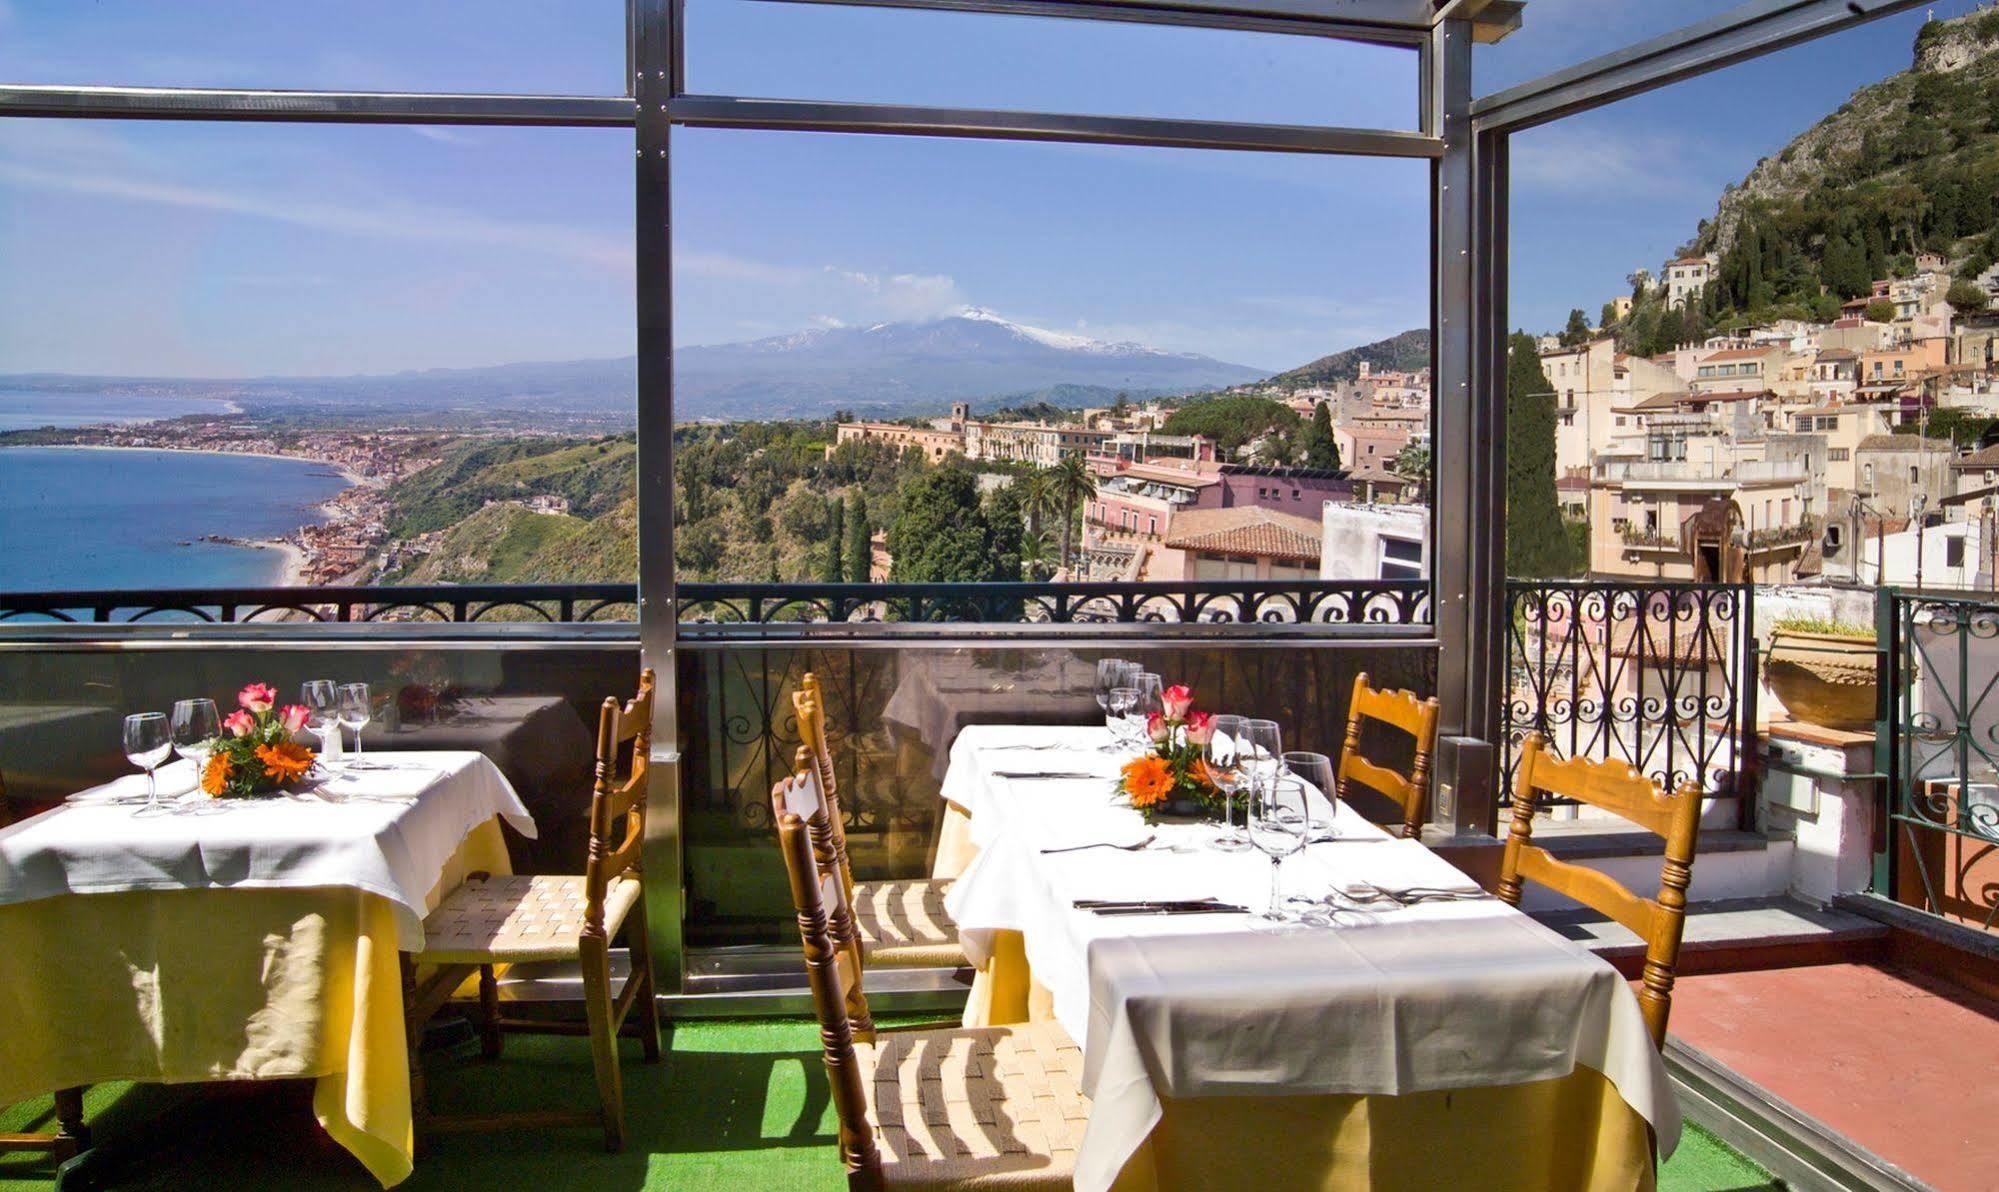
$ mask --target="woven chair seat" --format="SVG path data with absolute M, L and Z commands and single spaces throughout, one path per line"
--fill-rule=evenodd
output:
M 480 964 L 569 959 L 579 957 L 579 942 L 585 919 L 585 877 L 578 875 L 511 875 L 469 879 L 452 892 L 424 921 L 425 945 L 420 961 L 426 964 Z M 614 936 L 641 893 L 641 883 L 626 876 L 611 883 L 605 897 L 605 933 Z
M 1091 1102 L 1079 1091 L 1084 1062 L 1081 1048 L 1053 1023 L 1029 1026 L 882 1033 L 875 1044 L 855 1047 L 870 1102 L 886 1186 L 923 1189 L 1071 1188 L 1076 1155 L 1087 1123 Z
M 853 917 L 864 965 L 894 968 L 935 967 L 961 967 L 968 964 L 955 926 L 943 904 L 952 883 L 949 879 L 858 882 L 853 886 Z

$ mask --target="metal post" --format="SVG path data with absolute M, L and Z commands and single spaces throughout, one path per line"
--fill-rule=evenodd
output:
M 637 341 L 639 601 L 642 664 L 656 669 L 658 696 L 643 857 L 647 916 L 657 991 L 677 995 L 684 986 L 684 875 L 676 657 L 677 615 L 674 563 L 671 257 L 669 189 L 669 102 L 679 83 L 676 59 L 678 0 L 631 0 L 632 93 L 637 102 L 635 219 Z
M 1441 642 L 1437 677 L 1444 736 L 1457 739 L 1452 755 L 1477 756 L 1477 743 L 1494 744 L 1498 732 L 1496 674 L 1483 657 L 1495 641 L 1496 620 L 1490 615 L 1496 569 L 1489 528 L 1498 511 L 1487 499 L 1483 481 L 1491 475 L 1493 442 L 1483 436 L 1475 363 L 1480 342 L 1479 280 L 1490 269 L 1493 243 L 1480 241 L 1478 191 L 1470 116 L 1473 31 L 1469 21 L 1442 20 L 1434 30 L 1424 60 L 1423 130 L 1444 143 L 1433 171 L 1433 380 L 1434 436 L 1432 501 L 1434 614 Z M 1496 814 L 1495 766 L 1488 759 L 1439 777 L 1453 786 L 1450 823 L 1441 826 L 1455 835 L 1489 833 Z

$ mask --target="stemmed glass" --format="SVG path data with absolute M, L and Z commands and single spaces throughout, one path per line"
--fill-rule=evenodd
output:
M 127 716 L 123 723 L 123 741 L 124 751 L 129 761 L 146 772 L 148 780 L 148 791 L 146 805 L 134 813 L 135 817 L 161 814 L 168 809 L 160 805 L 155 770 L 172 752 L 169 721 L 165 713 L 147 712 Z
M 1282 770 L 1282 741 L 1280 726 L 1272 720 L 1251 718 L 1242 721 L 1243 762 L 1250 788 L 1267 787 Z
M 380 768 L 364 760 L 362 731 L 372 720 L 372 707 L 368 685 L 364 683 L 351 683 L 338 687 L 337 722 L 355 731 L 355 747 L 353 759 L 347 764 L 350 769 L 367 770 Z
M 1111 717 L 1109 724 L 1113 739 L 1113 752 L 1130 746 L 1130 712 L 1139 699 L 1140 692 L 1136 686 L 1121 686 L 1113 688 L 1108 694 L 1106 707 Z
M 1285 858 L 1302 851 L 1310 834 L 1309 804 L 1305 784 L 1296 777 L 1282 772 L 1272 774 L 1268 780 L 1253 783 L 1248 816 L 1248 835 L 1251 843 L 1271 859 L 1270 897 L 1266 908 L 1256 919 L 1267 924 L 1282 924 L 1291 918 L 1282 908 L 1280 889 L 1281 864 Z
M 1134 745 L 1142 749 L 1149 747 L 1150 743 L 1147 734 L 1147 725 L 1150 716 L 1155 713 L 1163 714 L 1163 682 L 1158 674 L 1150 672 L 1140 672 L 1134 684 L 1139 694 L 1130 711 L 1128 719 Z
M 219 710 L 211 699 L 185 699 L 174 703 L 170 733 L 174 752 L 194 765 L 196 789 L 200 789 L 202 778 L 215 741 L 221 733 Z
M 1120 751 L 1117 736 L 1117 724 L 1113 721 L 1112 692 L 1121 687 L 1130 687 L 1134 678 L 1139 672 L 1138 664 L 1123 659 L 1105 658 L 1097 662 L 1095 699 L 1106 714 L 1106 726 L 1111 735 L 1110 741 L 1099 749 L 1100 752 L 1115 753 Z
M 1327 829 L 1329 837 L 1337 837 L 1337 816 L 1336 779 L 1331 760 L 1327 755 L 1314 752 L 1293 751 L 1282 754 L 1283 769 L 1308 785 L 1306 796 L 1309 801 L 1314 790 L 1326 800 L 1330 813 Z
M 1210 844 L 1213 848 L 1224 851 L 1241 851 L 1251 846 L 1234 824 L 1233 804 L 1236 793 L 1242 789 L 1248 778 L 1244 717 L 1219 714 L 1214 721 L 1212 735 L 1204 749 L 1204 763 L 1209 780 L 1225 795 L 1225 830 Z
M 300 702 L 308 711 L 307 728 L 317 736 L 321 743 L 322 764 L 327 753 L 337 751 L 340 716 L 340 700 L 338 687 L 333 680 L 311 680 L 302 684 Z M 335 749 L 330 751 L 327 743 L 330 736 L 335 742 Z

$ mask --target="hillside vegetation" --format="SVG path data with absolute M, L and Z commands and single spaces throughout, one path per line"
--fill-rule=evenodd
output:
M 1268 383 L 1289 389 L 1330 385 L 1357 379 L 1363 361 L 1376 371 L 1417 371 L 1431 364 L 1431 335 L 1429 329 L 1421 328 L 1403 332 L 1393 337 L 1330 355 L 1272 377 Z
M 1759 166 L 1721 199 L 1715 219 L 1704 223 L 1691 248 L 1720 255 L 1720 269 L 1700 312 L 1708 326 L 1785 317 L 1826 319 L 1836 316 L 1841 301 L 1865 295 L 1876 278 L 1913 273 L 1915 253 L 1941 253 L 1963 278 L 1975 277 L 1999 259 L 1995 195 L 1999 195 L 1999 11 L 1927 23 L 1917 37 L 1912 69 L 1856 92 L 1848 102 Z

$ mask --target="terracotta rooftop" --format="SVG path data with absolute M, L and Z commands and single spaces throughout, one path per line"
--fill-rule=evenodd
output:
M 1955 445 L 1951 440 L 1934 438 L 1926 439 L 1916 435 L 1886 434 L 1869 435 L 1859 443 L 1858 449 L 1865 451 L 1918 451 L 1923 450 L 1955 452 Z
M 1958 459 L 1953 466 L 1961 470 L 1978 470 L 1999 468 L 1999 443 Z
M 1684 403 L 1693 404 L 1715 402 L 1734 402 L 1758 400 L 1772 395 L 1770 390 L 1731 390 L 1729 391 L 1714 391 L 1682 395 L 1678 400 Z
M 1228 554 L 1317 563 L 1322 553 L 1322 528 L 1318 521 L 1279 512 L 1262 506 L 1237 506 L 1228 508 L 1187 510 L 1174 515 L 1164 545 L 1169 548 L 1212 554 Z

